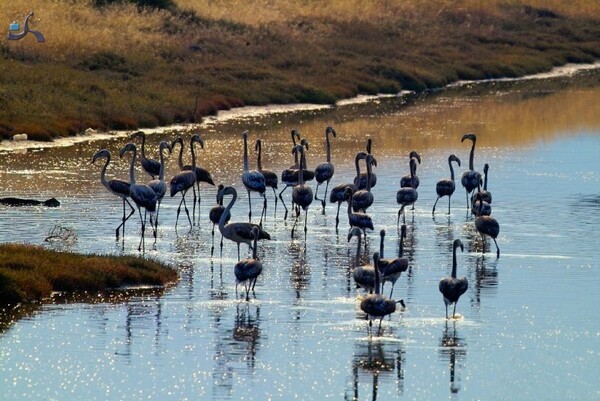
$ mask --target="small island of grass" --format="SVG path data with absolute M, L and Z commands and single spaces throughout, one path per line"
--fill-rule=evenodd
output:
M 36 302 L 48 297 L 54 292 L 78 293 L 83 292 L 99 292 L 127 286 L 164 286 L 177 280 L 177 272 L 157 261 L 134 256 L 111 256 L 87 255 L 54 251 L 39 246 L 19 244 L 0 244 L 0 305 Z

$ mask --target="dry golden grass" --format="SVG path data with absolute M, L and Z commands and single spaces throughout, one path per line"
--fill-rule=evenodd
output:
M 328 103 L 358 94 L 393 93 L 402 89 L 419 90 L 441 86 L 457 80 L 521 75 L 538 72 L 569 62 L 590 62 L 600 57 L 600 3 L 584 0 L 566 3 L 537 0 L 454 1 L 444 0 L 391 0 L 375 2 L 364 0 L 304 0 L 276 1 L 176 0 L 177 10 L 140 11 L 129 4 L 96 9 L 90 1 L 54 0 L 15 0 L 0 3 L 0 13 L 8 22 L 22 19 L 29 10 L 35 10 L 36 28 L 43 32 L 48 41 L 39 45 L 31 36 L 16 43 L 0 38 L 0 137 L 9 138 L 14 134 L 25 132 L 35 139 L 48 140 L 57 136 L 73 135 L 89 127 L 100 129 L 133 129 L 196 120 L 220 109 L 253 104 L 309 102 Z
M 246 1 L 242 0 L 174 0 L 180 8 L 194 10 L 200 15 L 210 18 L 230 20 L 255 26 L 275 22 L 284 22 L 300 18 L 320 18 L 342 20 L 368 20 L 368 21 L 423 18 L 428 20 L 444 12 L 451 11 L 484 11 L 491 14 L 500 7 L 508 5 L 527 5 L 537 8 L 549 9 L 561 14 L 572 16 L 581 16 L 600 15 L 600 3 L 593 0 L 576 0 L 567 2 L 558 0 L 526 0 L 522 1 L 504 0 L 396 0 L 373 1 L 369 0 L 289 0 L 285 1 L 265 0 Z

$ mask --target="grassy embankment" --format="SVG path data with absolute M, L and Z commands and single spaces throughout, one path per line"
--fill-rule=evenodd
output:
M 577 0 L 570 2 L 531 0 L 450 1 L 444 0 L 421 0 L 372 2 L 367 0 L 335 1 L 317 0 L 257 1 L 172 0 L 174 6 L 166 10 L 140 10 L 131 4 L 94 8 L 92 1 L 42 0 L 17 0 L 0 3 L 0 15 L 6 24 L 34 9 L 37 22 L 33 28 L 43 31 L 47 43 L 37 44 L 32 36 L 15 43 L 0 38 L 0 137 L 9 138 L 14 134 L 25 132 L 33 139 L 48 140 L 57 136 L 73 135 L 89 127 L 100 129 L 134 129 L 196 120 L 217 110 L 244 105 L 305 102 L 328 103 L 359 94 L 394 93 L 402 89 L 422 90 L 443 85 L 456 80 L 522 75 L 544 71 L 567 62 L 592 62 L 600 57 L 600 3 L 589 0 Z
M 65 252 L 58 252 L 32 245 L 10 244 L 0 244 L 0 305 L 36 302 L 48 297 L 55 291 L 74 293 L 96 293 L 125 286 L 133 286 L 150 285 L 163 286 L 177 281 L 177 272 L 155 261 L 132 256 L 117 257 L 113 256 L 81 255 Z

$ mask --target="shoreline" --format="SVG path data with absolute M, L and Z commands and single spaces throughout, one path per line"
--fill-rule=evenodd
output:
M 149 135 L 166 133 L 172 131 L 187 131 L 199 128 L 207 128 L 231 120 L 284 113 L 291 113 L 299 111 L 307 111 L 320 110 L 357 104 L 361 104 L 385 98 L 396 98 L 406 96 L 415 93 L 414 91 L 402 91 L 395 94 L 361 95 L 351 98 L 339 100 L 333 105 L 328 105 L 308 103 L 281 105 L 274 104 L 263 106 L 245 106 L 232 108 L 228 110 L 219 110 L 216 115 L 204 117 L 201 123 L 177 124 L 160 127 L 131 130 L 99 131 L 89 129 L 75 136 L 54 139 L 50 142 L 23 140 L 4 140 L 0 142 L 0 153 L 24 153 L 30 150 L 42 150 L 47 148 L 68 147 L 79 143 L 96 141 L 106 139 L 125 138 L 135 131 L 142 130 Z M 436 89 L 441 90 L 471 85 L 484 84 L 492 82 L 514 82 L 532 80 L 539 80 L 573 76 L 579 72 L 600 69 L 600 60 L 593 63 L 583 64 L 569 63 L 562 66 L 553 67 L 550 71 L 513 78 L 496 78 L 477 80 L 463 80 L 452 83 Z

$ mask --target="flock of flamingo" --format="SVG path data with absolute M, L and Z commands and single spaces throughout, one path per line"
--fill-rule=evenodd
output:
M 256 139 L 257 170 L 251 170 L 248 153 L 248 131 L 242 133 L 244 144 L 242 182 L 248 194 L 248 222 L 230 222 L 232 209 L 237 199 L 237 190 L 232 186 L 218 185 L 217 204 L 209 211 L 209 219 L 213 223 L 211 256 L 214 250 L 214 232 L 217 225 L 221 235 L 221 251 L 224 238 L 237 244 L 238 261 L 234 269 L 237 284 L 244 283 L 246 301 L 264 267 L 257 254 L 258 240 L 271 240 L 270 234 L 261 227 L 267 206 L 266 189 L 272 188 L 276 206 L 279 198 L 284 208 L 286 220 L 289 210 L 282 195 L 288 187 L 292 187 L 292 210 L 294 221 L 291 231 L 292 238 L 304 210 L 304 231 L 306 239 L 308 210 L 313 201 L 319 201 L 325 209 L 329 184 L 335 171 L 331 158 L 331 136 L 336 137 L 336 132 L 331 126 L 325 129 L 326 160 L 310 171 L 307 166 L 305 154 L 309 149 L 309 142 L 301 137 L 297 130 L 291 130 L 293 164 L 281 173 L 282 190 L 277 194 L 279 177 L 276 173 L 262 167 L 262 141 Z M 354 237 L 358 238 L 356 261 L 353 274 L 356 285 L 369 293 L 361 298 L 360 307 L 368 317 L 370 334 L 373 321 L 379 319 L 379 333 L 383 318 L 395 312 L 398 304 L 405 308 L 403 300 L 392 300 L 394 285 L 404 271 L 408 270 L 409 260 L 403 257 L 403 241 L 406 236 L 405 209 L 414 206 L 418 198 L 419 177 L 415 174 L 422 157 L 414 151 L 409 154 L 409 174 L 402 177 L 396 200 L 400 206 L 397 218 L 400 246 L 398 258 L 389 259 L 384 257 L 384 242 L 385 230 L 380 230 L 380 250 L 373 254 L 373 264 L 360 265 L 359 256 L 362 238 L 366 236 L 366 229 L 375 230 L 368 210 L 375 200 L 371 190 L 378 181 L 372 167 L 377 167 L 377 161 L 371 153 L 372 141 L 368 138 L 365 152 L 359 151 L 355 157 L 356 176 L 352 182 L 337 184 L 329 194 L 330 203 L 337 204 L 336 231 L 339 225 L 341 205 L 346 201 L 349 227 L 348 242 Z M 142 169 L 153 179 L 144 185 L 136 181 L 135 169 L 138 158 L 138 147 L 131 141 L 118 151 L 120 156 L 130 153 L 129 182 L 117 179 L 106 180 L 106 171 L 111 159 L 111 152 L 104 148 L 93 155 L 92 163 L 101 158 L 106 159 L 100 175 L 100 182 L 112 193 L 122 199 L 123 210 L 121 222 L 115 231 L 117 241 L 121 234 L 125 237 L 125 222 L 136 212 L 131 199 L 138 210 L 141 226 L 139 251 L 145 246 L 147 215 L 156 241 L 161 202 L 168 191 L 171 197 L 181 194 L 175 225 L 176 230 L 182 206 L 191 227 L 192 223 L 185 195 L 192 189 L 195 204 L 201 200 L 200 183 L 215 185 L 210 172 L 198 165 L 195 146 L 204 147 L 204 142 L 198 133 L 190 138 L 191 165 L 183 164 L 184 142 L 180 136 L 172 142 L 161 141 L 159 145 L 159 161 L 145 157 L 145 132 L 139 131 L 131 135 L 130 139 L 141 139 L 139 159 Z M 497 258 L 501 255 L 496 239 L 499 233 L 499 224 L 491 215 L 492 195 L 487 189 L 488 163 L 484 167 L 484 177 L 474 169 L 475 133 L 463 135 L 461 142 L 472 140 L 469 161 L 469 169 L 462 174 L 461 181 L 466 193 L 467 207 L 475 217 L 474 226 L 484 240 L 488 236 L 495 242 Z M 451 275 L 439 281 L 439 290 L 442 294 L 448 320 L 448 306 L 454 305 L 452 318 L 456 318 L 456 305 L 461 295 L 468 291 L 467 277 L 457 278 L 457 248 L 464 249 L 460 238 L 453 241 L 453 261 Z M 437 198 L 432 210 L 434 216 L 439 199 L 448 196 L 448 215 L 451 197 L 456 189 L 453 163 L 461 165 L 460 159 L 453 154 L 448 157 L 450 178 L 438 181 L 436 185 Z M 180 147 L 178 159 L 179 171 L 167 182 L 165 178 L 165 152 L 172 153 L 178 143 Z M 252 195 L 255 191 L 264 199 L 259 224 L 252 223 Z M 252 257 L 240 260 L 240 243 L 246 243 L 252 252 Z M 390 297 L 382 295 L 385 282 L 391 282 Z M 317 183 L 314 193 L 307 183 L 314 179 Z M 325 193 L 319 198 L 319 187 L 325 183 Z M 367 171 L 361 172 L 360 163 L 364 159 Z M 223 206 L 225 196 L 232 196 L 227 206 Z

